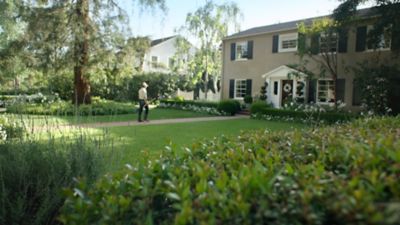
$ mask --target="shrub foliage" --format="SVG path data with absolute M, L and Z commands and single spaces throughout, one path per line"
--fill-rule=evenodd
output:
M 157 160 L 138 167 L 127 166 L 126 170 L 104 177 L 92 188 L 88 187 L 82 182 L 74 189 L 66 193 L 68 197 L 62 211 L 61 221 L 66 224 L 396 224 L 400 219 L 400 186 L 397 181 L 400 171 L 400 117 L 393 118 L 362 120 L 340 126 L 321 128 L 313 132 L 295 131 L 287 133 L 262 131 L 248 133 L 232 138 L 222 136 L 206 142 L 195 144 L 183 154 L 179 154 L 167 147 L 165 153 Z
M 48 224 L 54 224 L 60 208 L 65 198 L 62 194 L 62 188 L 71 187 L 75 177 L 84 177 L 87 183 L 91 184 L 100 174 L 104 172 L 104 164 L 103 157 L 99 150 L 104 144 L 99 140 L 95 142 L 83 136 L 74 140 L 64 141 L 60 143 L 53 139 L 51 139 L 45 143 L 33 140 L 0 142 L 0 224 L 14 224 L 27 225 L 35 224 L 39 225 Z

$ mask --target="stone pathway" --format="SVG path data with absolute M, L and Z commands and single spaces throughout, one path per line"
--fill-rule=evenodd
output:
M 249 115 L 237 115 L 235 116 L 224 116 L 208 117 L 186 118 L 169 119 L 153 120 L 149 122 L 141 122 L 133 121 L 111 122 L 107 122 L 89 123 L 79 124 L 59 125 L 54 128 L 56 129 L 80 128 L 105 128 L 109 127 L 130 126 L 146 126 L 150 125 L 169 124 L 183 123 L 192 122 L 215 121 L 230 120 L 249 118 Z M 36 127 L 34 130 L 36 131 L 43 130 L 48 130 L 48 127 Z

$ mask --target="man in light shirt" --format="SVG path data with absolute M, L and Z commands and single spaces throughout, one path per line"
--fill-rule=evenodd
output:
M 138 118 L 138 122 L 143 122 L 141 115 L 142 115 L 143 109 L 144 107 L 145 111 L 144 116 L 144 121 L 147 122 L 148 122 L 148 118 L 147 120 L 149 108 L 148 103 L 147 94 L 147 90 L 146 88 L 148 87 L 147 83 L 143 82 L 142 85 L 142 86 L 139 90 L 138 94 L 139 98 L 139 103 Z

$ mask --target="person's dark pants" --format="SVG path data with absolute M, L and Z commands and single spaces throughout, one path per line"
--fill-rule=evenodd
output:
M 143 108 L 145 109 L 144 116 L 144 120 L 147 120 L 149 108 L 147 104 L 146 104 L 144 100 L 139 100 L 139 104 L 138 117 L 138 121 L 143 121 L 141 120 L 142 116 Z

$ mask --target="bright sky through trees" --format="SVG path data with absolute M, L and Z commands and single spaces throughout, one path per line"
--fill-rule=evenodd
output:
M 338 0 L 273 0 L 231 0 L 237 3 L 244 15 L 241 25 L 241 31 L 249 28 L 300 19 L 330 14 L 340 3 Z M 169 36 L 174 34 L 174 29 L 184 24 L 187 12 L 193 12 L 205 3 L 205 0 L 166 0 L 168 11 L 167 15 L 162 15 L 162 13 L 156 11 L 152 13 L 146 12 L 142 13 L 138 10 L 133 11 L 129 0 L 119 0 L 127 7 L 124 7 L 128 12 L 130 16 L 130 25 L 133 35 L 148 35 L 153 39 Z M 229 0 L 214 0 L 214 2 L 220 4 L 225 2 L 229 2 Z

